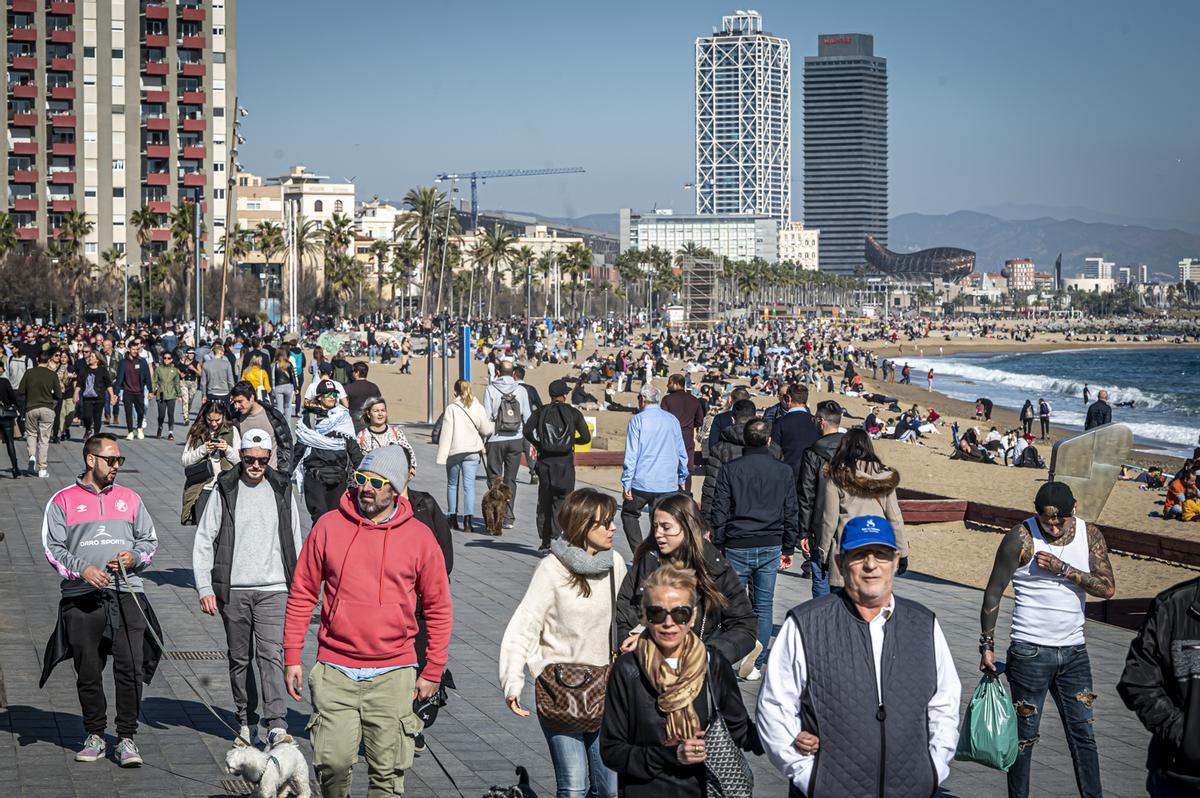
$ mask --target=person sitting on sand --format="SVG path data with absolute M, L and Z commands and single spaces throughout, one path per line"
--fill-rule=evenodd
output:
M 610 411 L 617 412 L 637 412 L 637 408 L 621 404 L 617 401 L 612 380 L 606 383 L 604 392 L 605 402 L 605 408 Z
M 1200 521 L 1200 495 L 1194 486 L 1185 490 L 1185 500 L 1182 507 L 1181 520 L 1185 522 Z
M 1186 494 L 1189 488 L 1194 489 L 1196 485 L 1196 473 L 1185 467 L 1168 486 L 1163 509 L 1163 517 L 1167 519 L 1178 519 L 1182 517 L 1183 506 L 1187 498 Z

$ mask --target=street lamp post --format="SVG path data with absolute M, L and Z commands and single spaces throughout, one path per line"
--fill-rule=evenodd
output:
M 194 268 L 195 294 L 195 339 L 199 342 L 201 319 L 203 310 L 202 305 L 202 288 L 200 248 L 201 244 L 201 203 L 204 189 L 198 188 L 194 191 L 193 212 Z

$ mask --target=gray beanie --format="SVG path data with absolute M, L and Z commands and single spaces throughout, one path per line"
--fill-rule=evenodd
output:
M 407 452 L 401 446 L 393 444 L 374 449 L 365 455 L 358 468 L 359 471 L 375 473 L 387 479 L 397 493 L 401 493 L 406 486 L 409 476 L 409 460 Z

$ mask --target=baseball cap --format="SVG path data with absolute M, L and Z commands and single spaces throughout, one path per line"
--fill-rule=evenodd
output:
M 1045 482 L 1039 489 L 1035 497 L 1035 509 L 1041 515 L 1046 508 L 1054 507 L 1062 517 L 1070 516 L 1074 512 L 1076 500 L 1069 486 L 1061 482 Z
M 868 515 L 849 519 L 845 525 L 842 536 L 841 551 L 845 552 L 858 548 L 871 545 L 882 545 L 894 549 L 898 549 L 893 528 L 889 521 L 884 517 Z
M 258 429 L 249 429 L 242 435 L 240 443 L 240 450 L 244 450 L 252 448 L 260 448 L 270 451 L 273 449 L 273 443 L 271 437 L 264 430 Z
M 317 385 L 315 392 L 317 396 L 329 393 L 338 394 L 339 392 L 336 383 L 331 380 L 325 379 L 327 380 L 321 380 Z
M 552 397 L 563 396 L 567 396 L 570 392 L 568 385 L 563 379 L 556 379 L 549 384 L 549 395 Z

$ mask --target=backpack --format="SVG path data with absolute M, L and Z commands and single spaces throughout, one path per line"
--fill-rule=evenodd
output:
M 1034 446 L 1030 445 L 1023 450 L 1020 460 L 1017 464 L 1018 467 L 1031 468 L 1045 468 L 1045 463 Z
M 339 363 L 344 363 L 344 360 L 335 362 L 332 374 L 332 379 L 343 385 L 350 383 L 350 374 L 347 368 L 343 365 L 339 365 Z
M 502 434 L 511 434 L 520 432 L 522 428 L 522 414 L 519 401 L 514 392 L 502 393 L 496 415 L 494 419 L 496 432 Z
M 565 405 L 552 404 L 543 408 L 539 413 L 536 428 L 537 448 L 539 456 L 567 455 L 573 451 L 575 432 L 574 425 Z

